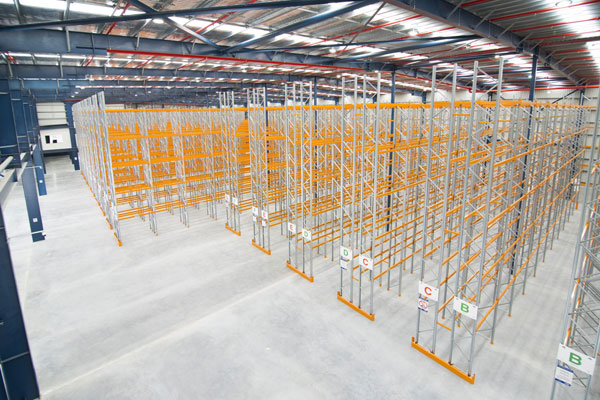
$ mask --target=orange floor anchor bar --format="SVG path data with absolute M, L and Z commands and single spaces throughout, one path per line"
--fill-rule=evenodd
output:
M 337 292 L 337 297 L 341 302 L 345 304 L 352 309 L 362 315 L 368 319 L 374 322 L 375 316 L 374 314 L 370 314 L 364 310 L 358 307 L 352 303 L 341 296 L 340 292 Z
M 271 250 L 268 250 L 259 245 L 253 240 L 252 241 L 252 245 L 262 251 L 268 255 L 271 255 Z
M 314 282 L 314 277 L 310 277 L 303 272 L 294 267 L 286 260 L 286 266 L 290 269 L 298 274 L 310 282 Z
M 227 223 L 225 225 L 226 229 L 227 229 L 235 234 L 239 236 L 241 236 L 241 232 L 239 232 L 230 227 Z
M 412 347 L 433 360 L 464 380 L 471 384 L 475 384 L 475 374 L 469 375 L 455 366 L 437 356 L 437 355 L 431 352 L 424 347 L 415 342 L 414 336 L 411 343 Z
M 113 234 L 118 243 L 118 246 L 121 247 L 122 245 L 122 244 L 121 240 L 117 237 L 116 233 L 113 232 Z

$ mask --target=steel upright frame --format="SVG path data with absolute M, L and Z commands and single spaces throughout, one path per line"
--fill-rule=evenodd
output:
M 600 108 L 600 96 L 598 96 L 595 118 L 587 168 L 584 193 L 580 201 L 582 205 L 572 270 L 557 358 L 556 372 L 552 387 L 551 399 L 590 399 L 594 370 L 597 356 L 600 351 L 600 286 L 597 281 L 600 276 L 600 177 L 598 159 Z M 583 117 L 582 112 L 577 115 L 575 125 L 581 130 Z
M 313 170 L 314 156 L 313 140 L 315 131 L 314 107 L 310 105 L 313 98 L 313 87 L 312 82 L 292 82 L 285 87 L 286 107 L 289 120 L 285 127 L 286 145 L 286 165 L 287 185 L 286 204 L 288 227 L 288 259 L 286 263 L 287 267 L 311 282 L 314 282 L 313 271 L 313 229 L 314 219 L 313 208 L 317 194 L 313 190 L 313 184 L 315 175 Z
M 456 65 L 452 72 L 452 88 L 450 102 L 436 102 L 436 79 L 432 83 L 427 132 L 426 175 L 424 186 L 423 230 L 416 334 L 412 346 L 470 383 L 474 383 L 475 375 L 473 369 L 478 335 L 487 337 L 493 344 L 497 320 L 503 315 L 511 315 L 516 290 L 524 294 L 528 275 L 535 274 L 539 252 L 544 254 L 568 216 L 576 195 L 571 189 L 579 176 L 576 166 L 582 153 L 575 144 L 583 131 L 573 123 L 577 108 L 530 102 L 501 100 L 503 65 L 501 57 L 498 79 L 492 89 L 496 95 L 496 101 L 475 101 L 476 86 L 478 79 L 493 80 L 474 62 L 472 98 L 470 102 L 455 101 Z
M 250 162 L 251 188 L 252 201 L 253 235 L 252 244 L 259 249 L 269 255 L 271 254 L 271 241 L 269 217 L 270 190 L 270 174 L 268 162 L 270 154 L 268 152 L 266 94 L 266 89 L 262 88 L 247 89 Z

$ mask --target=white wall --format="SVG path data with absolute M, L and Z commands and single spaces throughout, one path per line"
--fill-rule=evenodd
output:
M 64 103 L 60 102 L 45 102 L 36 104 L 38 119 L 40 127 L 46 126 L 57 125 L 67 125 L 66 113 Z
M 60 102 L 43 102 L 36 104 L 39 125 L 43 151 L 69 149 L 72 147 L 64 103 Z
M 105 107 L 107 109 L 124 109 L 126 108 L 124 104 L 106 104 Z
M 68 127 L 64 127 L 62 128 L 58 128 L 40 129 L 41 134 L 42 146 L 42 151 L 56 150 L 60 150 L 69 149 L 72 147 L 71 143 L 70 132 Z

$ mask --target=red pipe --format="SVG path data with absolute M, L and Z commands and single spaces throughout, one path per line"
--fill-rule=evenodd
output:
M 548 36 L 531 38 L 527 40 L 541 40 L 555 38 L 570 36 L 576 35 L 580 35 L 592 33 L 600 32 L 600 30 L 592 30 L 594 31 L 582 32 L 575 32 L 563 34 Z
M 457 54 L 453 54 L 444 56 L 435 57 L 436 61 L 438 59 L 455 58 L 458 58 L 462 56 L 481 55 L 489 54 L 493 54 L 498 52 L 511 50 L 514 48 L 510 47 L 505 47 L 501 48 L 488 50 L 484 50 L 475 52 Z
M 596 18 L 592 18 L 583 20 L 568 22 L 562 22 L 550 24 L 523 28 L 512 30 L 512 32 L 517 32 L 529 30 L 546 28 L 550 27 L 566 25 L 571 24 L 575 24 L 585 22 L 600 20 L 600 17 L 594 17 Z
M 586 52 L 590 51 L 589 49 L 585 48 L 581 49 L 580 49 L 562 50 L 553 52 L 553 54 L 560 54 L 569 53 L 582 52 Z
M 446 27 L 448 28 L 444 28 L 437 30 L 429 32 L 425 32 L 417 34 L 416 36 L 421 36 L 428 35 L 430 34 L 448 30 L 457 29 L 456 27 Z M 372 45 L 363 45 L 355 47 L 351 49 L 345 49 L 338 51 L 332 54 L 334 54 L 341 53 L 354 50 L 365 47 L 369 47 Z M 396 40 L 398 41 L 406 39 L 409 39 L 413 36 L 405 36 L 397 38 L 391 40 Z M 320 56 L 326 55 L 332 53 L 320 53 L 322 54 L 317 54 Z M 350 43 L 349 46 L 353 46 Z
M 584 66 L 588 65 L 589 66 L 596 66 L 598 65 L 594 62 L 590 63 L 573 63 L 569 64 L 569 67 Z
M 154 59 L 155 59 L 155 56 L 154 56 L 150 58 L 145 61 L 141 64 L 136 67 L 137 68 L 139 69 L 140 68 L 146 65 Z
M 130 50 L 123 50 L 107 48 L 107 53 L 122 54 L 144 55 L 148 56 L 163 57 L 191 58 L 195 59 L 227 61 L 276 65 L 282 65 L 295 66 L 303 68 L 321 68 L 338 71 L 343 71 L 347 70 L 352 71 L 364 71 L 363 69 L 351 67 L 342 67 L 314 64 L 308 64 L 285 62 L 278 62 L 262 60 L 245 59 L 226 57 L 222 57 L 198 55 L 189 55 L 173 53 L 165 53 Z M 421 80 L 431 82 L 431 79 L 397 73 L 398 76 L 401 76 L 416 80 Z M 441 82 L 438 84 L 450 87 L 452 85 Z M 471 89 L 468 87 L 456 85 L 462 89 Z
M 228 65 L 220 67 L 219 67 L 211 72 L 214 72 L 219 71 L 230 67 L 234 67 L 240 65 L 240 64 L 244 64 L 244 62 L 240 62 L 238 63 L 234 63 L 234 64 L 230 66 Z
M 207 29 L 213 25 L 223 21 L 224 20 L 228 17 L 236 13 L 236 11 L 225 14 L 214 21 L 210 24 L 202 28 L 198 29 L 195 33 L 200 33 Z M 189 35 L 185 37 L 180 41 L 185 41 L 191 37 L 191 35 Z M 250 4 L 254 3 L 258 0 L 252 0 L 247 3 Z
M 561 59 L 561 62 L 566 61 L 572 61 L 587 60 L 591 60 L 595 58 L 593 57 L 590 56 L 586 57 L 581 57 L 569 58 L 565 58 Z
M 442 53 L 448 53 L 456 50 L 454 49 L 443 49 L 441 50 L 437 50 L 429 52 L 419 53 L 412 54 L 408 56 L 404 56 L 395 58 L 392 58 L 392 60 L 402 60 L 406 58 L 410 58 L 416 56 L 428 56 L 433 54 Z M 482 44 L 477 44 L 470 47 L 472 48 L 489 45 L 489 43 L 480 43 Z
M 150 52 L 146 51 L 128 50 L 112 49 L 106 49 L 107 53 L 121 54 L 140 55 L 164 57 L 190 58 L 195 59 L 224 61 L 241 62 L 276 65 L 285 65 L 296 66 L 306 68 L 320 68 L 332 70 L 341 70 L 364 71 L 360 68 L 350 67 L 343 67 L 315 64 L 309 64 L 286 62 L 281 62 L 262 60 L 249 59 L 226 57 L 209 56 L 201 55 L 191 55 L 172 53 Z
M 584 2 L 567 6 L 561 7 L 554 7 L 543 9 L 514 14 L 490 19 L 489 22 L 493 22 L 513 18 L 517 18 L 519 17 L 531 15 L 564 9 L 583 5 L 592 4 L 600 2 L 600 0 L 590 0 Z
M 431 82 L 432 80 L 428 78 L 418 77 L 413 77 L 415 76 L 400 73 L 396 73 L 397 76 L 405 77 L 413 80 L 417 80 L 422 81 Z M 449 87 L 453 86 L 452 85 L 445 82 L 438 81 L 437 84 Z M 457 87 L 462 89 L 469 90 L 472 88 L 460 85 L 457 85 Z
M 582 89 L 599 88 L 600 86 L 600 85 L 590 85 L 586 86 L 580 86 L 548 87 L 536 87 L 535 90 L 569 90 Z M 502 92 L 521 91 L 528 91 L 531 89 L 529 88 L 519 88 L 517 89 L 503 89 Z M 489 92 L 496 92 L 496 90 L 492 90 Z
M 389 22 L 375 26 L 352 32 L 336 36 L 332 38 L 323 39 L 323 40 L 303 46 L 303 47 L 307 46 L 314 45 L 327 41 L 336 40 L 348 36 L 362 33 L 385 27 L 413 19 L 423 17 L 420 15 L 415 15 L 400 20 Z
M 93 61 L 94 57 L 94 55 L 92 55 L 90 59 L 85 63 L 84 67 L 86 67 Z
M 546 42 L 538 44 L 538 46 L 542 46 L 546 47 L 553 46 L 562 46 L 566 44 L 584 44 L 591 41 L 600 40 L 600 37 L 593 37 L 591 38 L 586 38 L 567 40 L 560 41 L 554 42 Z
M 233 14 L 234 14 L 234 12 L 230 12 L 230 13 L 224 15 L 220 17 L 219 18 L 208 25 L 195 31 L 195 33 L 199 33 L 203 31 L 213 25 L 222 21 L 227 17 Z M 180 40 L 183 41 L 184 41 L 192 37 L 189 35 Z
M 110 34 L 114 27 L 116 26 L 117 22 L 113 22 L 106 33 L 107 35 Z M 125 7 L 123 9 L 121 13 L 121 15 L 122 17 L 128 8 L 129 8 L 130 4 L 131 3 L 127 3 Z

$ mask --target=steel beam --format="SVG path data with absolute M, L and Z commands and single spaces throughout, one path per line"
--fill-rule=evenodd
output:
M 458 39 L 462 38 L 466 40 L 470 38 L 479 38 L 479 36 L 449 36 L 451 37 L 419 38 L 398 39 L 382 40 L 378 40 L 362 42 L 343 43 L 301 46 L 288 46 L 272 48 L 248 49 L 244 49 L 244 53 L 265 52 L 273 52 L 297 50 L 310 51 L 310 50 L 334 48 L 340 47 L 359 46 L 399 43 L 419 43 L 430 42 L 433 40 Z M 346 61 L 348 58 L 344 58 Z
M 31 30 L 60 27 L 103 24 L 108 23 L 133 21 L 158 18 L 163 18 L 179 16 L 184 17 L 215 14 L 225 14 L 229 12 L 242 12 L 267 9 L 270 10 L 284 8 L 294 8 L 317 5 L 346 2 L 348 0 L 296 0 L 292 1 L 277 1 L 212 7 L 162 11 L 158 12 L 117 16 L 70 19 L 66 20 L 33 23 L 17 25 L 0 25 L 0 31 Z
M 250 39 L 231 47 L 226 50 L 227 53 L 233 53 L 252 45 L 255 45 L 283 34 L 301 29 L 311 25 L 317 24 L 335 17 L 378 2 L 377 0 L 367 0 L 359 2 L 354 2 L 344 7 L 319 14 L 309 18 L 300 21 L 269 33 L 257 38 Z
M 536 45 L 513 33 L 506 29 L 476 15 L 466 10 L 444 0 L 386 0 L 387 3 L 398 7 L 456 27 L 515 48 L 519 52 L 524 52 L 530 54 L 534 54 Z M 563 66 L 553 59 L 550 54 L 545 51 L 540 50 L 538 55 L 540 60 L 548 65 L 572 82 L 576 84 L 580 81 Z
M 187 55 L 199 56 L 205 55 L 213 50 L 210 46 L 186 42 L 140 38 L 106 35 L 81 32 L 70 32 L 71 51 L 69 52 L 63 32 L 55 30 L 43 30 L 39 31 L 6 32 L 0 35 L 0 51 L 12 51 L 34 53 L 40 53 L 98 55 L 107 55 L 107 49 L 117 50 L 180 54 L 183 58 Z M 372 70 L 390 70 L 394 68 L 393 64 L 377 62 L 367 62 L 359 60 L 347 62 L 343 60 L 334 61 L 329 57 L 313 56 L 288 52 L 281 52 L 276 54 L 258 53 L 252 53 L 252 59 L 259 62 L 290 63 L 317 65 L 353 69 L 357 72 L 367 69 Z M 85 69 L 86 73 L 92 73 L 98 75 L 117 74 L 147 76 L 154 74 L 158 76 L 192 76 L 196 77 L 211 76 L 211 72 L 183 70 L 150 69 L 99 67 L 86 67 L 96 69 L 92 70 Z M 31 65 L 13 65 L 7 64 L 6 71 L 1 71 L 0 75 L 9 76 L 10 70 L 18 77 L 44 78 L 49 76 L 36 75 L 35 66 Z M 63 75 L 58 74 L 60 70 L 59 66 L 50 66 L 54 71 L 50 77 L 73 77 L 85 67 L 76 67 L 63 66 Z M 414 69 L 395 67 L 398 73 L 427 79 L 431 79 L 431 74 L 418 71 Z M 244 77 L 252 78 L 252 74 L 243 74 L 227 73 L 218 77 Z M 18 74 L 14 72 L 24 69 L 30 71 L 29 75 Z M 271 74 L 273 80 L 283 76 Z M 244 53 L 238 51 L 237 56 Z
M 167 17 L 168 18 L 163 18 L 164 22 L 170 26 L 181 31 L 198 39 L 216 49 L 220 49 L 220 46 L 189 28 L 188 28 L 181 24 L 174 21 Z M 129 3 L 142 10 L 147 13 L 154 13 L 159 11 L 151 7 L 138 0 L 128 0 Z
M 467 36 L 460 36 L 455 38 L 439 39 L 432 40 L 426 43 L 423 43 L 391 49 L 372 54 L 358 55 L 344 58 L 344 60 L 355 60 L 365 58 L 374 58 L 398 52 L 402 52 L 412 50 L 433 47 L 448 44 L 457 43 L 470 40 L 478 39 L 480 37 L 476 35 L 469 35 Z
M 25 22 L 25 20 L 22 14 L 21 6 L 19 0 L 13 0 L 14 5 L 16 13 L 18 18 L 19 24 L 24 24 Z
M 17 139 L 17 132 L 12 111 L 12 104 L 8 90 L 8 85 L 7 81 L 0 81 L 0 120 L 3 122 L 0 125 L 0 155 L 5 156 L 12 156 L 14 161 L 13 160 L 15 166 L 21 166 L 20 157 L 21 150 L 19 147 L 19 143 Z

